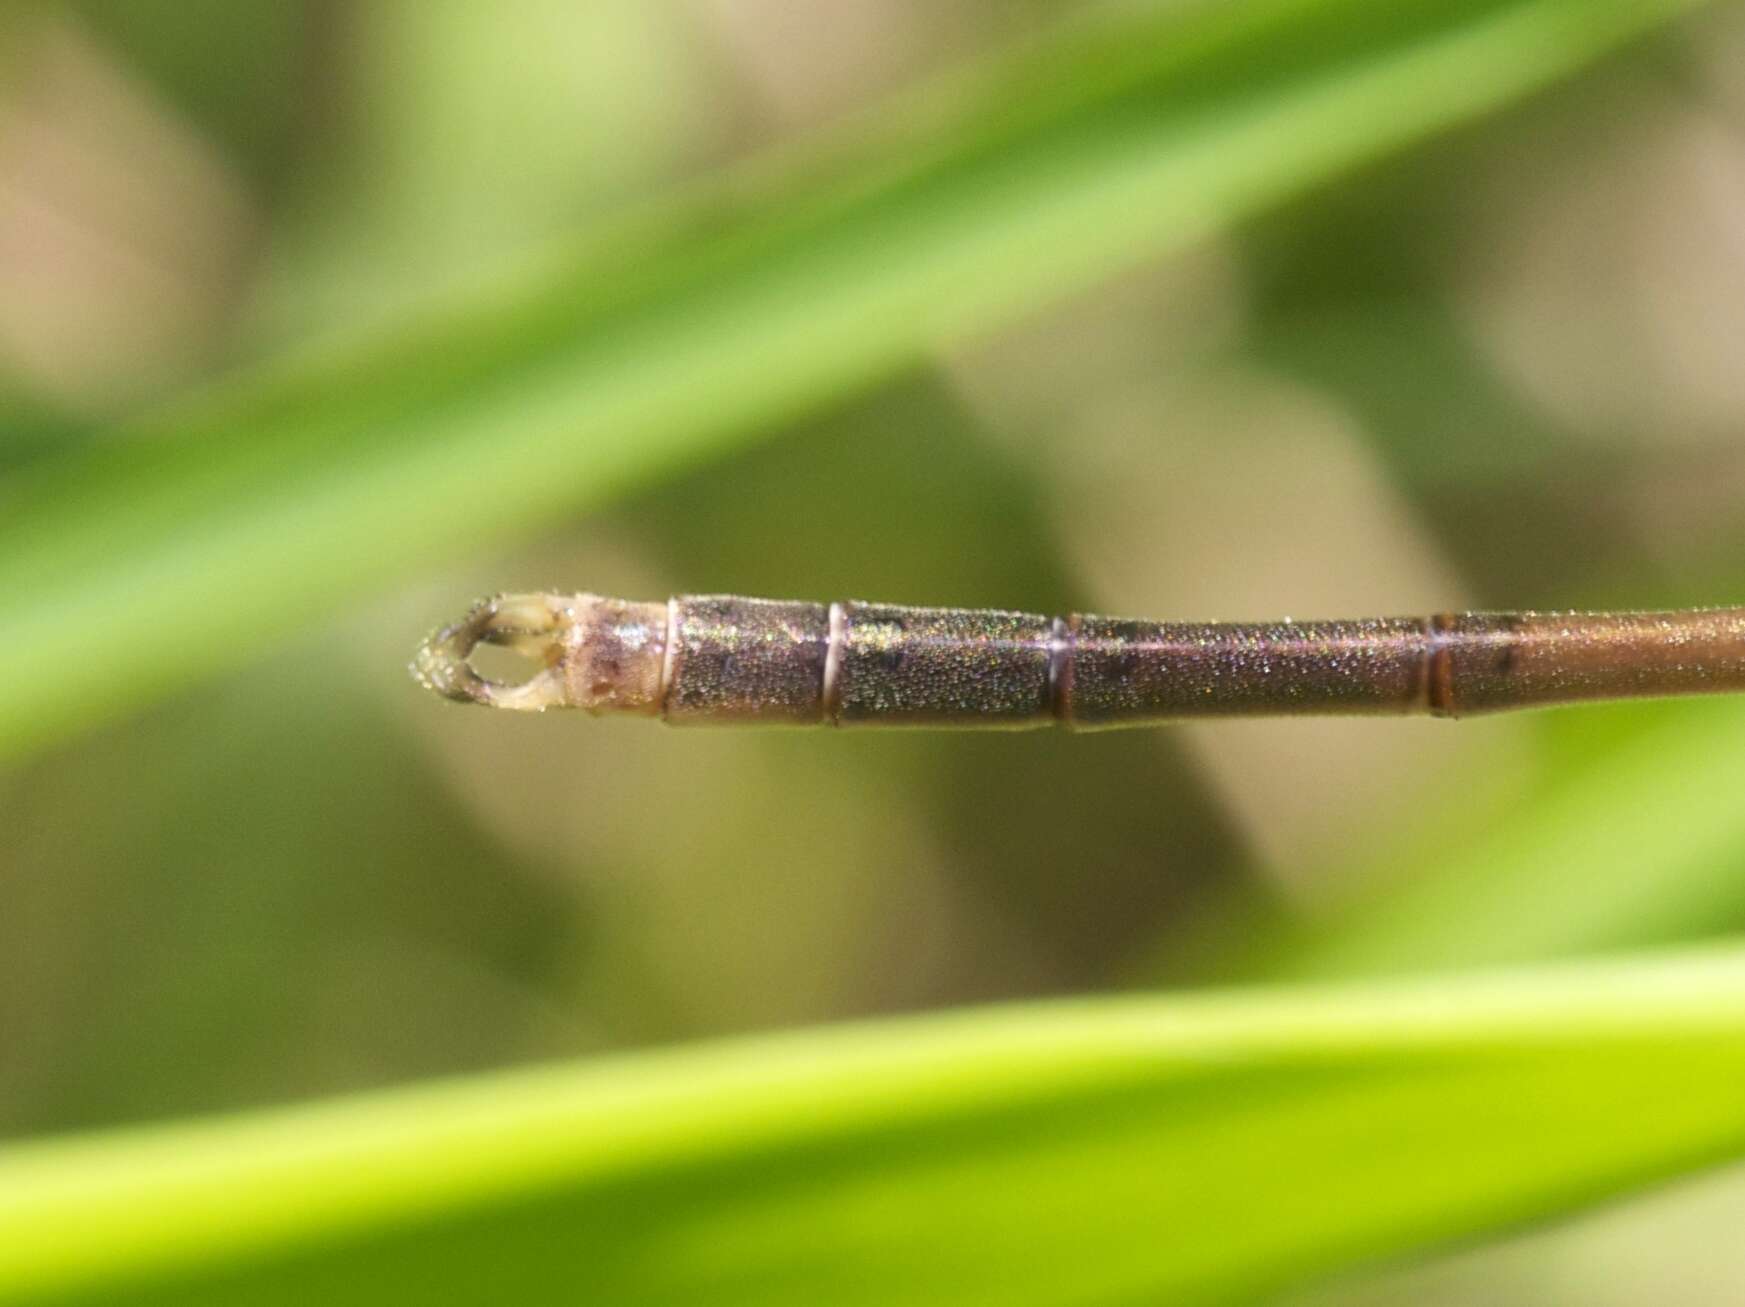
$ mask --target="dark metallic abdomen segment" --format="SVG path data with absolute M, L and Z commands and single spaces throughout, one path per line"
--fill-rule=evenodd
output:
M 821 604 L 724 596 L 685 596 L 673 599 L 674 617 L 664 715 L 672 724 L 723 723 L 817 724 L 823 721 L 823 684 L 829 637 L 828 609 Z
M 926 608 L 850 602 L 837 605 L 840 644 L 828 708 L 831 719 L 840 725 L 869 724 L 1003 728 L 1045 725 L 1053 720 L 1049 688 L 1053 621 L 1044 616 L 997 610 Z
M 1061 677 L 1061 718 L 1071 725 L 1091 728 L 1209 716 L 1303 714 L 1397 714 L 1427 711 L 1427 656 L 1431 639 L 1425 622 L 1414 619 L 1239 624 L 1158 622 L 1076 615 L 1066 623 L 1072 635 L 1070 662 Z

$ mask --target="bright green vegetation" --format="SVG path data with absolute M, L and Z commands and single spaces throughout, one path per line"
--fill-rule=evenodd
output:
M 623 1303 L 811 1303 L 822 1290 L 845 1303 L 1057 1302 L 1221 1299 L 1435 1237 L 1476 1234 L 1727 1156 L 1745 1145 L 1745 963 L 1730 954 L 1408 987 L 1063 1002 L 739 1042 L 446 1083 L 325 1105 L 21 1149 L 0 1170 L 8 1242 L 0 1249 L 4 1301 L 369 1303 L 389 1284 L 409 1302 L 542 1301 L 577 1291 Z
M 489 588 L 679 589 L 1088 609 L 1081 536 L 1117 532 L 1124 496 L 1256 476 L 1243 419 L 1175 429 L 1176 399 L 1077 466 L 1076 429 L 1007 432 L 966 397 L 964 349 L 1202 257 L 1240 267 L 1240 329 L 1207 325 L 1206 385 L 1291 385 L 1351 419 L 1366 469 L 1420 517 L 1475 596 L 1499 605 L 1737 601 L 1736 536 L 1654 572 L 1635 542 L 1570 552 L 1567 537 L 1642 480 L 1701 481 L 1711 463 L 1547 416 L 1487 365 L 1447 302 L 1467 190 L 1603 106 L 1683 92 L 1682 0 L 1232 0 L 1093 10 L 896 97 L 674 186 L 655 173 L 579 231 L 522 241 L 430 291 L 414 256 L 304 340 L 106 428 L 0 377 L 0 821 L 14 831 L 0 891 L 0 1219 L 0 1304 L 1085 1304 L 1238 1302 L 1524 1228 L 1745 1156 L 1745 952 L 1713 941 L 1745 923 L 1744 711 L 1730 701 L 1637 707 L 1360 737 L 1424 741 L 1400 766 L 1437 783 L 1278 853 L 1201 736 L 991 739 L 679 734 L 632 722 L 490 720 L 414 698 L 398 667 L 423 627 Z M 270 78 L 198 70 L 172 5 L 138 3 L 100 21 L 186 97 L 193 121 L 270 118 Z M 382 248 L 319 213 L 287 247 L 258 338 Z M 1135 534 L 1156 578 L 1242 546 L 1238 527 L 1194 545 Z M 270 130 L 209 129 L 265 175 L 287 165 Z M 1121 383 L 1140 392 L 1177 368 L 1162 328 Z M 1351 735 L 1272 794 L 1364 760 Z M 1344 537 L 1331 510 L 1292 542 L 1306 556 Z M 430 19 L 382 4 L 382 48 Z M 1106 606 L 1163 612 L 1142 595 L 1103 592 Z M 427 176 L 398 198 L 412 212 L 439 189 Z

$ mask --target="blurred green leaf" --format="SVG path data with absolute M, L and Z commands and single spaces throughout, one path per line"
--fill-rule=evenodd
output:
M 435 312 L 230 384 L 0 491 L 0 753 L 17 753 L 245 657 L 295 625 L 405 573 L 523 533 L 767 430 L 790 415 L 918 361 L 937 343 L 985 328 L 1565 74 L 1692 0 L 1424 0 L 1381 7 L 1363 0 L 1252 0 L 1080 19 L 1040 42 L 838 134 L 575 244 L 480 301 Z
M 234 0 L 71 0 L 80 24 L 107 45 L 125 51 L 129 65 L 222 148 L 226 165 L 240 166 L 262 183 L 274 184 L 294 155 L 298 54 L 317 38 L 318 10 L 299 5 L 239 3 Z
M 1446 839 L 1418 837 L 1419 861 L 1408 876 L 1392 876 L 1371 901 L 1356 906 L 1297 950 L 1268 960 L 1267 970 L 1322 975 L 1430 969 L 1515 961 L 1692 938 L 1738 925 L 1745 914 L 1745 807 L 1737 802 L 1745 705 L 1728 699 L 1563 715 L 1548 783 L 1523 796 L 1513 811 L 1484 830 L 1451 832 Z M 1618 740 L 1608 720 L 1646 724 Z
M 1560 1212 L 1745 1150 L 1745 956 L 1732 952 L 1399 986 L 1060 1002 L 830 1029 L 504 1074 L 250 1115 L 15 1146 L 0 1159 L 0 1303 L 439 1303 L 583 1300 L 618 1303 L 1053 1303 L 1226 1300 L 1381 1256 Z

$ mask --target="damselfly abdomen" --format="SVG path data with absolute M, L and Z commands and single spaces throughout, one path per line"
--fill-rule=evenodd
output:
M 843 602 L 824 604 L 719 596 L 681 596 L 660 604 L 631 602 L 590 595 L 521 594 L 491 598 L 425 641 L 411 667 L 419 682 L 450 699 L 522 710 L 567 707 L 659 717 L 669 722 L 1018 728 L 1056 724 L 1090 729 L 1145 725 L 1200 717 L 1331 714 L 1427 714 L 1447 717 L 1585 701 L 1745 690 L 1745 608 L 1619 613 L 1450 613 L 1431 617 L 1260 623 L 1182 622 Z M 468 660 L 479 643 L 505 645 L 527 656 L 539 670 L 514 686 L 481 677 Z

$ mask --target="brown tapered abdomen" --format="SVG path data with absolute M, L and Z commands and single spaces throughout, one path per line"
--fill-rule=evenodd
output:
M 670 722 L 865 725 L 1008 729 L 1056 724 L 1095 729 L 1208 717 L 1287 715 L 1471 714 L 1587 701 L 1745 690 L 1745 608 L 1622 613 L 1476 613 L 1322 622 L 1163 622 L 1084 615 L 1056 619 L 1022 612 L 838 602 L 829 605 L 725 596 L 682 596 L 663 603 L 632 603 L 592 595 L 520 594 L 484 600 L 459 622 L 434 632 L 414 657 L 413 675 L 444 697 L 522 710 L 566 707 L 661 716 Z M 540 665 L 524 685 L 504 685 L 479 676 L 467 659 L 481 641 L 510 645 Z
M 1154 623 L 1086 616 L 1068 619 L 1074 638 L 1061 717 L 1073 725 L 1091 728 L 1209 716 L 1425 713 L 1448 717 L 1597 700 L 1745 690 L 1745 608 L 1634 613 L 1476 613 L 1338 622 L 1224 623 Z
M 1407 713 L 1424 710 L 1424 680 L 1429 641 L 1425 624 L 1417 619 L 1376 619 L 1364 621 L 1247 623 L 1169 623 L 1075 615 L 1065 622 L 1071 641 L 1061 675 L 1059 717 L 1070 725 L 1092 728 L 1210 716 Z
M 830 606 L 710 597 L 679 599 L 675 660 L 664 713 L 672 721 L 735 721 L 1008 728 L 1060 724 L 1091 729 L 1205 717 L 1296 715 L 1464 715 L 1587 700 L 1696 693 L 1745 688 L 1745 609 L 1609 614 L 1538 613 L 1465 614 L 1323 622 L 1181 623 L 1076 615 L 1060 620 L 1019 612 L 847 603 Z
M 1669 612 L 1465 614 L 1433 618 L 1434 642 L 1430 660 L 1430 710 L 1450 716 L 1596 700 L 1701 694 L 1745 690 L 1745 608 L 1668 611 Z
M 664 714 L 671 722 L 770 722 L 1006 728 L 1061 724 L 1089 730 L 1204 717 L 1300 715 L 1465 715 L 1593 700 L 1745 689 L 1745 609 L 1645 613 L 1475 613 L 1326 622 L 1184 623 L 1074 615 L 1060 620 L 1020 612 L 845 603 L 830 606 L 721 597 L 686 597 L 676 601 L 675 644 Z

